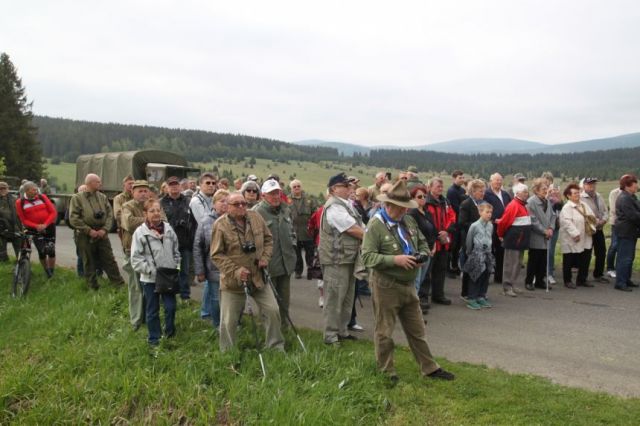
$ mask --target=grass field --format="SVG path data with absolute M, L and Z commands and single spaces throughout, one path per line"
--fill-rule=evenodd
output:
M 264 352 L 268 378 L 262 380 L 248 319 L 240 332 L 240 350 L 222 354 L 217 350 L 217 338 L 209 323 L 199 319 L 199 306 L 180 304 L 177 316 L 177 336 L 151 349 L 146 342 L 146 330 L 133 331 L 128 322 L 126 290 L 111 289 L 106 282 L 98 292 L 89 291 L 70 271 L 58 270 L 53 280 L 45 282 L 39 267 L 35 266 L 35 282 L 25 300 L 9 299 L 10 266 L 3 263 L 0 267 L 0 351 L 0 424 L 85 424 L 310 424 L 314 425 L 355 424 L 527 424 L 587 425 L 596 424 L 636 424 L 640 414 L 640 401 L 559 386 L 537 377 L 511 374 L 481 366 L 439 361 L 458 376 L 455 382 L 439 382 L 421 378 L 410 352 L 404 347 L 396 351 L 400 384 L 392 388 L 385 377 L 376 372 L 372 343 L 365 341 L 352 342 L 338 349 L 325 347 L 320 333 L 303 329 L 302 336 L 309 350 L 308 355 L 302 352 L 292 335 L 288 335 L 287 354 Z

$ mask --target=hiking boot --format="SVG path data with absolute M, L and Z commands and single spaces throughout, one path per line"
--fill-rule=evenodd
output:
M 482 309 L 482 307 L 477 301 L 473 299 L 469 299 L 466 304 L 467 308 L 474 310 L 478 310 Z
M 523 292 L 521 288 L 514 286 L 513 287 L 513 291 L 517 294 L 522 294 Z
M 599 283 L 608 284 L 610 283 L 609 279 L 603 276 L 602 276 L 595 278 L 595 281 Z
M 479 298 L 475 301 L 483 308 L 492 308 L 492 306 L 486 298 Z
M 526 290 L 531 291 L 535 291 L 535 288 L 533 284 L 531 283 L 525 283 L 525 286 Z
M 513 288 L 509 287 L 505 289 L 503 289 L 503 293 L 505 296 L 516 297 L 517 297 L 517 295 L 514 291 Z
M 448 380 L 449 381 L 454 380 L 455 378 L 454 374 L 450 373 L 446 371 L 441 368 L 438 368 L 438 369 L 430 374 L 427 375 L 427 377 L 434 379 Z

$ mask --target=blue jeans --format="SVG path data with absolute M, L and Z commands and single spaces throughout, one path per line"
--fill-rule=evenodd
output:
M 207 281 L 209 291 L 208 292 L 209 303 L 208 304 L 210 316 L 211 317 L 214 328 L 219 328 L 220 324 L 220 293 L 219 289 L 220 285 L 219 279 L 215 281 L 209 282 Z
M 432 257 L 429 257 L 427 261 L 420 267 L 417 275 L 415 280 L 415 284 L 416 292 L 419 293 L 420 289 L 421 286 L 430 268 Z
M 162 298 L 165 314 L 165 335 L 168 337 L 175 335 L 175 328 L 176 298 L 174 294 L 161 294 L 155 293 L 155 283 L 141 282 L 144 293 L 146 308 L 146 322 L 149 334 L 148 341 L 151 344 L 158 344 L 162 335 L 162 331 L 159 313 L 160 307 L 160 298 Z
M 179 279 L 180 283 L 180 297 L 183 299 L 189 299 L 190 297 L 189 269 L 191 261 L 192 255 L 192 251 L 188 249 L 181 249 L 179 250 L 181 258 Z
M 547 267 L 548 275 L 553 277 L 555 269 L 555 252 L 557 243 L 559 236 L 559 230 L 555 228 L 550 241 L 550 243 L 548 255 L 547 254 L 548 263 Z
M 626 288 L 628 283 L 630 282 L 633 263 L 635 256 L 637 238 L 618 238 L 618 246 L 616 266 L 616 280 L 615 287 L 620 288 Z
M 615 226 L 611 226 L 611 240 L 606 259 L 607 267 L 607 271 L 613 271 L 616 269 L 615 264 L 616 255 L 618 250 L 618 239 L 617 235 L 615 231 Z
M 469 282 L 468 297 L 471 300 L 476 300 L 479 298 L 486 298 L 486 294 L 488 289 L 489 281 L 489 274 L 486 269 L 478 278 L 475 282 L 469 278 Z
M 207 280 L 205 280 L 203 289 L 201 307 L 201 318 L 206 318 L 211 316 L 212 307 L 211 304 L 211 291 L 209 283 Z

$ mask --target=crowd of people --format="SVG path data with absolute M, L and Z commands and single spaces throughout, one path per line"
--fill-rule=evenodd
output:
M 460 295 L 469 309 L 479 311 L 493 306 L 487 295 L 490 281 L 501 285 L 504 296 L 517 297 L 524 290 L 553 289 L 556 283 L 554 255 L 559 239 L 562 256 L 562 281 L 567 290 L 614 282 L 613 288 L 627 292 L 637 285 L 631 279 L 636 242 L 640 232 L 640 203 L 635 196 L 639 182 L 634 174 L 623 175 L 606 203 L 597 190 L 598 178 L 588 177 L 560 189 L 549 172 L 532 181 L 529 189 L 524 175 L 517 173 L 508 189 L 499 173 L 492 174 L 488 182 L 478 179 L 467 180 L 462 170 L 452 172 L 452 185 L 446 190 L 440 176 L 422 183 L 414 166 L 392 180 L 389 173 L 379 172 L 370 187 L 361 186 L 359 178 L 341 173 L 329 178 L 325 203 L 305 193 L 301 180 L 293 179 L 287 187 L 273 174 L 261 181 L 255 174 L 232 182 L 204 172 L 197 181 L 168 177 L 157 195 L 146 181 L 125 177 L 122 193 L 113 199 L 113 209 L 101 189 L 101 177 L 90 173 L 69 206 L 68 225 L 72 227 L 84 278 L 91 289 L 99 289 L 98 277 L 104 273 L 117 286 L 124 285 L 107 232 L 116 221 L 127 278 L 130 322 L 135 331 L 146 323 L 150 345 L 175 335 L 176 296 L 190 304 L 192 280 L 204 286 L 200 315 L 210 321 L 219 334 L 219 346 L 224 351 L 236 345 L 239 320 L 248 302 L 265 327 L 267 347 L 283 351 L 291 291 L 291 278 L 317 280 L 324 324 L 323 335 L 325 344 L 341 346 L 342 342 L 357 339 L 352 332 L 365 330 L 357 321 L 356 297 L 371 294 L 374 314 L 374 340 L 378 367 L 397 382 L 393 361 L 393 329 L 398 318 L 424 376 L 448 380 L 454 379 L 435 362 L 427 344 L 424 318 L 432 304 L 452 305 L 445 293 L 446 276 L 462 279 Z M 24 228 L 42 236 L 35 245 L 47 275 L 52 276 L 55 265 L 55 209 L 42 188 L 31 182 L 24 183 L 17 201 L 8 192 L 8 185 L 0 181 L 0 260 L 8 260 L 6 245 L 11 242 L 17 254 L 15 231 Z M 158 282 L 165 269 L 178 270 L 178 289 L 174 292 L 158 292 Z M 611 222 L 611 242 L 607 251 L 603 227 Z M 164 331 L 160 321 L 160 301 L 164 309 Z M 595 260 L 591 278 L 588 273 L 593 256 Z

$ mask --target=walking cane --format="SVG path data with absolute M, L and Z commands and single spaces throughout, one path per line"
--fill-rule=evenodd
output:
M 293 322 L 290 317 L 288 308 L 283 308 L 283 302 L 273 283 L 269 274 L 266 268 L 262 268 L 263 275 L 265 282 L 269 285 L 273 292 L 279 307 L 282 308 L 285 313 L 286 317 L 294 332 L 304 352 L 307 353 L 307 350 Z
M 260 351 L 259 336 L 258 338 L 257 326 L 251 306 L 249 299 L 249 294 L 248 283 L 245 281 L 242 282 L 246 298 L 246 304 L 250 314 L 252 322 L 253 333 L 255 338 L 256 348 L 258 355 L 261 367 L 263 378 L 263 382 L 266 378 L 266 371 L 265 366 L 262 355 Z

